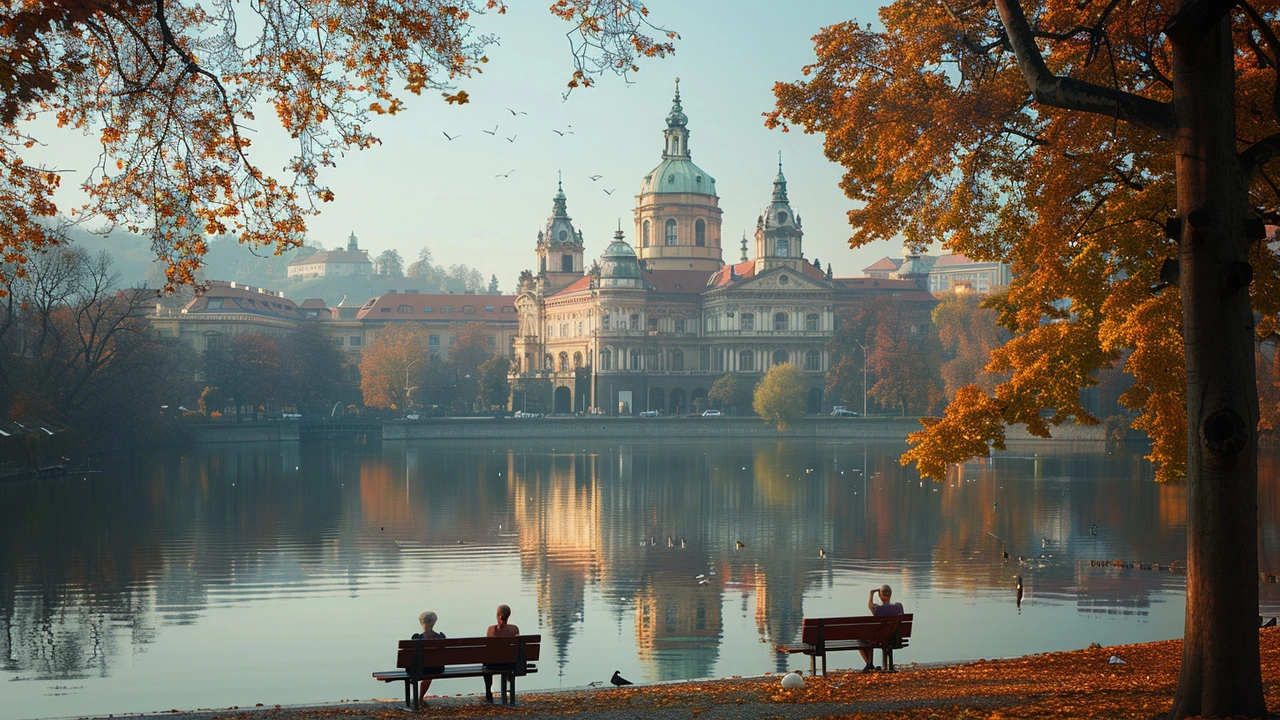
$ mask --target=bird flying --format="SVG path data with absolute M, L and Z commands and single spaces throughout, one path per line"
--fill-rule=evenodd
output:
M 576 134 L 572 131 L 563 131 L 556 129 L 551 130 L 556 133 L 562 137 L 569 134 Z
M 504 138 L 509 142 L 514 142 L 517 136 L 518 135 L 512 135 L 514 136 Z
M 492 131 L 488 130 L 483 130 L 482 128 L 482 132 L 492 135 L 496 135 L 496 130 L 498 129 L 498 125 L 496 124 L 495 123 L 495 127 Z
M 495 177 L 497 177 L 508 178 L 511 174 L 515 172 L 515 169 L 511 169 L 508 173 L 495 175 Z
M 442 131 L 442 134 L 448 139 L 446 140 L 452 141 L 461 136 L 459 135 L 455 135 L 451 136 L 446 132 Z
M 604 193 L 607 195 L 611 195 L 615 190 L 616 192 L 616 188 L 614 189 L 603 189 Z
M 510 112 L 512 116 L 522 115 L 526 115 L 529 113 L 522 111 L 517 111 L 508 107 L 509 108 L 505 108 Z
M 598 174 L 589 176 L 587 178 L 593 181 L 596 181 L 602 178 L 604 176 Z

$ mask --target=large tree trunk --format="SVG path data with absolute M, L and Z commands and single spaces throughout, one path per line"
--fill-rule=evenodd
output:
M 1187 381 L 1187 599 L 1181 676 L 1171 716 L 1264 716 L 1258 637 L 1257 475 L 1257 412 L 1252 315 L 1248 290 L 1251 274 L 1247 261 L 1247 185 L 1237 159 L 1232 41 L 1228 16 L 1208 28 L 1173 37 L 1174 108 L 1179 130 L 1175 141 L 1178 213 L 1182 221 L 1180 261 Z

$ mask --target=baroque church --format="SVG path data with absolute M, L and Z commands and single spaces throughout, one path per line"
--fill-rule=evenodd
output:
M 517 296 L 518 330 L 512 346 L 513 410 L 621 414 L 655 411 L 664 414 L 683 414 L 708 408 L 707 394 L 717 378 L 737 373 L 752 383 L 776 364 L 792 363 L 802 370 L 808 385 L 808 411 L 813 413 L 829 411 L 832 404 L 822 393 L 829 362 L 828 342 L 842 320 L 876 297 L 890 295 L 910 308 L 911 332 L 929 332 L 933 297 L 927 290 L 927 268 L 915 275 L 900 272 L 897 278 L 837 278 L 805 257 L 803 221 L 791 207 L 780 162 L 768 203 L 757 218 L 753 257 L 747 257 L 747 239 L 743 237 L 740 262 L 726 264 L 723 255 L 721 211 L 714 178 L 692 162 L 688 118 L 682 109 L 678 80 L 672 107 L 667 116 L 661 163 L 643 177 L 634 211 L 634 244 L 628 244 L 621 228 L 591 267 L 584 267 L 585 242 L 581 231 L 573 226 L 562 185 L 553 198 L 552 213 L 536 242 L 537 270 L 522 272 Z

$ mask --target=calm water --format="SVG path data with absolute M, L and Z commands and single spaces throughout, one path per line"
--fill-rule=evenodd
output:
M 900 445 L 850 443 L 504 443 L 228 445 L 120 460 L 89 476 L 0 486 L 0 719 L 396 697 L 401 688 L 373 683 L 369 672 L 393 667 L 395 641 L 415 631 L 418 612 L 432 608 L 451 638 L 482 633 L 499 601 L 514 607 L 513 623 L 545 638 L 541 672 L 522 683 L 526 689 L 583 685 L 617 670 L 637 681 L 758 673 L 808 665 L 804 656 L 778 657 L 770 647 L 796 639 L 803 616 L 862 614 L 869 588 L 887 582 L 916 618 L 913 643 L 899 662 L 954 660 L 1178 637 L 1183 623 L 1183 577 L 1171 573 L 1091 568 L 1091 557 L 1166 563 L 1184 558 L 1184 490 L 1152 483 L 1150 467 L 1136 455 L 1106 455 L 1053 444 L 1012 451 L 992 462 L 971 464 L 947 484 L 924 483 L 896 463 Z M 1262 464 L 1263 568 L 1280 572 L 1280 462 L 1268 455 Z M 1262 585 L 1264 611 L 1280 613 L 1280 585 Z M 442 692 L 477 692 L 478 679 L 439 683 Z M 1021 573 L 1027 590 L 1020 610 L 1015 604 L 1014 576 Z M 854 659 L 835 655 L 835 666 L 851 666 Z M 1003 564 L 1002 545 L 1015 559 Z

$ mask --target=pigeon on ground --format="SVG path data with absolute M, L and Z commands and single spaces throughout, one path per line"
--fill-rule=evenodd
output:
M 613 685 L 619 687 L 633 684 L 632 682 L 622 677 L 616 669 L 610 680 Z

